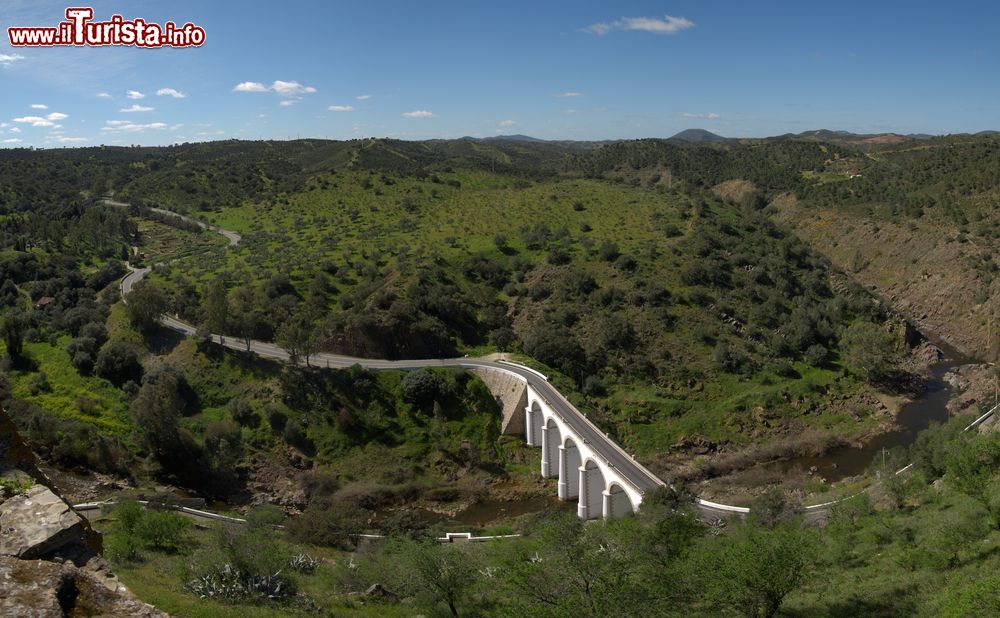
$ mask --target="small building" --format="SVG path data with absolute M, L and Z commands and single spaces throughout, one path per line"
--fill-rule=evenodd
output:
M 36 309 L 43 309 L 53 303 L 55 299 L 52 297 L 47 296 L 43 296 L 36 301 L 35 306 Z

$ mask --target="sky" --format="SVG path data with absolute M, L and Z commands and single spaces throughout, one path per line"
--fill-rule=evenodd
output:
M 765 136 L 823 128 L 864 133 L 892 132 L 941 134 L 1000 129 L 1000 2 L 840 1 L 836 2 L 769 1 L 536 1 L 346 2 L 340 0 L 224 3 L 203 0 L 55 3 L 44 0 L 0 0 L 0 147 L 59 147 L 122 144 L 156 145 L 222 139 L 265 139 L 386 137 L 416 139 L 525 134 L 544 139 L 595 140 L 669 136 L 688 128 L 703 128 L 728 137 Z M 205 44 L 191 48 L 83 47 L 11 47 L 7 27 L 56 26 L 69 6 L 93 6 L 95 22 L 115 15 L 157 23 L 193 23 L 205 29 Z

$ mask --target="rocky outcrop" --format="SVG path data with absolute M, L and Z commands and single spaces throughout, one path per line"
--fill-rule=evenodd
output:
M 0 504 L 0 555 L 11 556 L 23 559 L 36 559 L 50 554 L 61 548 L 84 538 L 86 521 L 47 487 L 36 485 L 20 495 L 15 496 Z
M 99 575 L 84 568 L 80 568 L 68 562 L 60 563 L 42 560 L 23 560 L 3 555 L 0 559 L 0 615 L 11 618 L 40 618 L 72 616 L 104 617 L 123 616 L 146 618 L 166 618 L 166 614 L 139 600 L 122 587 L 109 588 Z
M 18 434 L 15 426 L 4 410 L 0 407 L 0 476 L 16 481 L 14 495 L 0 494 L 0 617 L 119 616 L 162 617 L 168 616 L 138 599 L 119 583 L 101 555 L 101 537 L 57 492 L 38 468 L 35 457 Z

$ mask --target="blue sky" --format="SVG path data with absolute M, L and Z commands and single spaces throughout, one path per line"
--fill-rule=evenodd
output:
M 669 136 L 686 128 L 701 127 L 728 136 L 763 136 L 821 128 L 861 132 L 948 133 L 1000 129 L 1000 3 L 720 1 L 528 2 L 303 2 L 130 1 L 92 3 L 97 21 L 116 13 L 153 22 L 193 22 L 205 28 L 208 42 L 198 49 L 93 48 L 10 48 L 7 26 L 55 26 L 69 4 L 34 0 L 0 0 L 0 147 L 47 147 L 108 144 L 164 144 L 215 139 L 391 137 L 417 139 L 521 133 L 548 139 L 604 139 Z

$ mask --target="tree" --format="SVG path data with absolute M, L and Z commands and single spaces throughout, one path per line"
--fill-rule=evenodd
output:
M 896 346 L 897 342 L 892 332 L 886 329 L 884 325 L 880 325 L 867 321 L 857 321 L 850 325 L 844 332 L 840 341 L 846 361 L 851 365 L 860 369 L 869 380 L 878 380 L 884 377 L 891 368 L 897 356 Z
M 298 311 L 278 328 L 276 335 L 276 342 L 283 348 L 288 351 L 293 364 L 297 364 L 299 357 L 303 357 L 308 367 L 310 356 L 316 351 L 317 343 L 316 328 L 313 313 L 309 307 L 301 307 Z
M 314 497 L 303 513 L 291 520 L 288 525 L 289 532 L 294 539 L 304 542 L 320 544 L 335 547 L 345 547 L 356 546 L 360 536 L 365 530 L 372 513 L 349 500 L 340 500 L 335 496 L 325 495 Z
M 104 347 L 98 354 L 95 368 L 97 375 L 106 379 L 118 386 L 122 385 L 128 381 L 138 382 L 141 378 L 143 370 L 139 360 L 137 351 L 133 345 L 124 341 L 117 341 Z
M 758 528 L 752 525 L 742 525 L 731 535 L 722 537 L 702 548 L 705 552 L 700 561 L 700 573 L 705 599 L 715 606 L 729 608 L 750 618 L 768 618 L 775 615 L 786 596 L 798 587 L 810 562 L 810 554 L 815 546 L 814 533 L 805 531 L 793 524 L 783 524 L 771 530 Z
M 132 290 L 127 299 L 127 313 L 132 324 L 144 332 L 149 332 L 156 326 L 167 305 L 167 297 L 163 290 L 156 284 L 147 280 L 142 280 Z
M 230 307 L 229 314 L 231 325 L 244 342 L 248 352 L 250 350 L 253 337 L 261 321 L 258 312 L 259 305 L 258 296 L 251 286 L 240 286 L 230 296 Z
M 606 521 L 600 524 L 586 525 L 572 513 L 548 514 L 529 536 L 506 543 L 501 548 L 501 571 L 493 585 L 508 588 L 499 600 L 505 605 L 502 615 L 537 616 L 575 616 L 593 618 L 608 616 L 662 616 L 670 614 L 671 604 L 662 602 L 672 596 L 676 578 L 655 563 L 650 553 L 649 536 L 635 518 L 624 518 Z
M 148 375 L 130 407 L 131 414 L 143 442 L 156 458 L 162 461 L 169 461 L 183 449 L 179 425 L 179 420 L 186 406 L 181 390 L 178 378 L 174 372 L 164 371 L 153 375 Z
M 2 332 L 6 346 L 8 356 L 12 359 L 16 359 L 20 356 L 23 350 L 23 343 L 26 324 L 23 316 L 20 311 L 12 310 L 4 318 L 2 324 Z
M 420 369 L 406 373 L 401 383 L 401 390 L 404 401 L 420 406 L 426 406 L 446 395 L 448 390 L 448 385 L 445 379 L 438 373 L 428 369 Z
M 414 540 L 403 537 L 382 542 L 370 576 L 374 581 L 383 582 L 392 593 L 402 596 L 415 598 L 417 603 L 433 612 L 446 608 L 447 614 L 455 618 L 465 615 L 482 615 L 475 592 L 479 585 L 480 574 L 476 549 L 468 544 L 441 544 L 433 540 Z
M 219 344 L 224 344 L 224 334 L 229 326 L 229 306 L 225 282 L 222 278 L 216 278 L 211 284 L 203 302 L 203 310 L 205 317 L 205 321 L 210 333 L 219 335 Z

